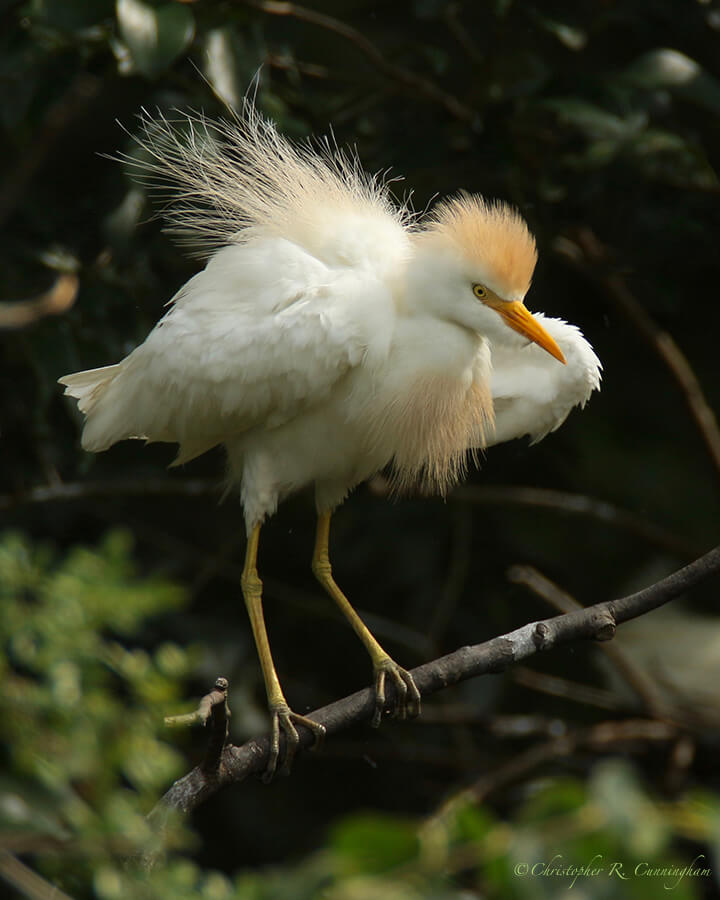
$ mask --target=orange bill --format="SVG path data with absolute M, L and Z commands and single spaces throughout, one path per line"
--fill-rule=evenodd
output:
M 565 357 L 555 341 L 520 301 L 508 301 L 493 306 L 503 319 L 507 325 L 523 336 L 534 342 L 562 363 L 566 363 Z

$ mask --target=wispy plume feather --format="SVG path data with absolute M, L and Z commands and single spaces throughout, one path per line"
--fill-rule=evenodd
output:
M 355 154 L 339 150 L 332 138 L 294 143 L 278 133 L 274 124 L 259 113 L 247 99 L 240 114 L 228 119 L 213 120 L 198 112 L 177 112 L 177 118 L 169 118 L 159 111 L 154 116 L 144 109 L 140 115 L 140 131 L 134 137 L 139 147 L 139 153 L 118 155 L 134 178 L 162 200 L 161 214 L 169 230 L 204 256 L 229 243 L 245 241 L 259 232 L 279 235 L 300 242 L 334 211 L 388 218 L 404 226 L 411 218 L 408 209 L 390 199 L 387 174 L 372 176 L 364 172 Z

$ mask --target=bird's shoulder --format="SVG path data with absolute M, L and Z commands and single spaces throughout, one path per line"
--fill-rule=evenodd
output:
M 382 279 L 393 278 L 398 271 L 404 269 L 412 252 L 412 245 L 409 232 L 397 213 L 386 207 L 371 203 L 359 204 L 347 201 L 309 209 L 307 213 L 309 219 L 305 228 L 293 230 L 293 234 L 300 246 L 316 259 L 333 268 L 353 271 L 360 275 Z
M 292 354 L 298 354 L 298 360 L 306 369 L 314 356 L 326 370 L 335 361 L 355 366 L 368 351 L 388 344 L 395 315 L 395 299 L 392 279 L 370 267 L 329 264 L 296 243 L 280 237 L 259 237 L 253 240 L 229 246 L 215 253 L 204 269 L 183 286 L 171 302 L 170 313 L 158 324 L 166 329 L 164 340 L 212 341 L 221 346 L 226 343 L 242 354 L 246 372 L 256 356 L 267 367 L 275 354 L 281 369 L 293 366 Z
M 169 310 L 143 343 L 121 363 L 119 376 L 128 397 L 134 397 L 133 432 L 164 440 L 215 439 L 260 425 L 272 428 L 323 402 L 349 370 L 387 356 L 394 311 L 388 289 L 381 280 L 352 269 L 329 267 L 289 241 L 277 238 L 231 246 L 217 252 L 203 271 L 194 276 L 176 295 Z

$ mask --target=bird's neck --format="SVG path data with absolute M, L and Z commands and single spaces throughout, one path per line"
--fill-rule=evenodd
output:
M 468 449 L 483 446 L 492 427 L 492 401 L 490 391 L 489 353 L 486 344 L 480 336 L 463 328 L 427 315 L 404 316 L 398 321 L 389 356 L 388 365 L 377 385 L 375 401 L 379 414 L 370 427 L 370 432 L 377 428 L 377 441 L 381 444 L 390 439 L 388 455 L 393 459 L 394 485 L 401 490 L 417 483 L 433 492 L 445 493 L 463 473 Z

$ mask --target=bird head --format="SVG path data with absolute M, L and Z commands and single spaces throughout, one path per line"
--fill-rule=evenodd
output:
M 537 258 L 535 240 L 521 215 L 509 205 L 499 202 L 488 202 L 476 195 L 464 194 L 438 204 L 429 218 L 415 234 L 416 252 L 411 270 L 411 287 L 417 303 L 435 315 L 473 330 L 495 343 L 509 345 L 533 341 L 564 364 L 566 360 L 556 342 L 526 308 L 523 301 L 530 285 Z

